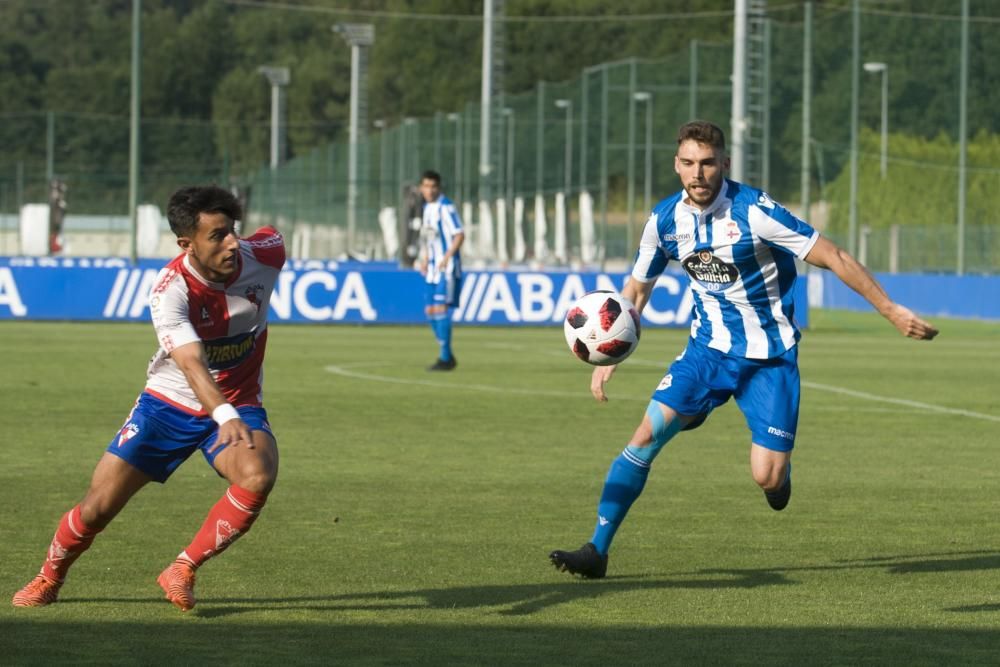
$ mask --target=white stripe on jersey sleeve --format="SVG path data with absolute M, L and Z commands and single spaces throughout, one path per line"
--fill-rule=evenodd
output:
M 762 199 L 766 199 L 770 206 L 764 205 L 758 202 L 748 207 L 748 219 L 752 232 L 763 240 L 786 249 L 804 260 L 820 236 L 811 226 L 795 217 L 784 208 L 762 195 Z
M 449 204 L 440 206 L 440 210 L 443 226 L 448 236 L 449 244 L 454 235 L 462 231 L 462 227 L 456 210 L 453 205 Z
M 666 261 L 659 271 L 652 271 L 653 262 L 661 251 L 659 247 L 658 222 L 658 217 L 657 213 L 652 213 L 645 224 L 641 238 L 635 263 L 631 276 L 640 283 L 648 283 L 654 280 L 661 274 L 667 263 Z

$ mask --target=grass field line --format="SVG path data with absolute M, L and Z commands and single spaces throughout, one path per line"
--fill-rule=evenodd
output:
M 1000 416 L 993 415 L 921 402 L 879 395 L 831 385 L 802 381 L 802 386 L 813 389 L 870 400 L 947 414 L 963 416 L 989 421 L 1000 422 Z
M 921 402 L 869 393 L 842 387 L 806 381 L 801 382 L 803 387 L 874 401 L 906 407 L 911 409 L 963 416 L 1000 423 L 1000 416 L 993 415 Z M 664 368 L 670 364 L 633 358 L 628 361 L 633 365 L 639 365 L 651 367 Z M 546 351 L 545 354 L 552 355 L 565 356 L 564 352 Z
M 505 387 L 496 385 L 456 383 L 444 381 L 426 380 L 388 376 L 357 370 L 362 367 L 368 368 L 393 365 L 387 363 L 358 362 L 345 364 L 325 366 L 325 370 L 336 375 L 356 379 L 395 384 L 424 386 L 452 390 L 456 389 L 529 396 L 546 396 L 564 398 L 579 398 L 592 399 L 588 390 L 576 392 L 530 388 Z M 858 408 L 846 406 L 825 405 L 814 408 L 825 411 L 848 411 L 874 413 L 915 413 L 918 406 L 922 408 L 924 404 L 910 405 L 902 404 L 905 410 L 867 406 Z M 612 400 L 621 400 L 646 402 L 650 399 L 648 395 L 638 396 L 613 393 Z M 825 385 L 817 385 L 821 390 Z

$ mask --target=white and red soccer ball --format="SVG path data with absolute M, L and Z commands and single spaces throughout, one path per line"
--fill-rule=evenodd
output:
M 617 364 L 629 356 L 637 346 L 640 338 L 640 317 L 633 304 L 616 292 L 605 290 L 596 290 L 583 295 L 568 310 L 564 323 L 564 333 L 569 348 L 578 358 L 592 365 L 603 366 Z

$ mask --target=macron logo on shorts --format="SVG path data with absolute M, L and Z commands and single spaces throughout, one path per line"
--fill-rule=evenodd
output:
M 794 440 L 795 434 L 776 428 L 770 425 L 767 430 L 769 434 L 774 435 L 781 438 L 789 440 Z

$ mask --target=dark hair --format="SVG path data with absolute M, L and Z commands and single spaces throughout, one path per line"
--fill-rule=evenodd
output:
M 677 141 L 678 145 L 687 140 L 693 140 L 699 143 L 708 145 L 714 148 L 724 151 L 726 148 L 725 135 L 722 129 L 711 122 L 699 120 L 695 120 L 684 124 L 678 129 Z
M 441 177 L 439 173 L 433 170 L 427 170 L 422 173 L 421 180 L 430 180 L 434 182 L 440 187 L 441 181 Z
M 171 195 L 167 209 L 167 216 L 172 232 L 178 237 L 194 235 L 200 213 L 221 213 L 235 221 L 242 219 L 242 209 L 236 197 L 227 190 L 213 185 L 211 186 L 192 186 L 179 189 Z

